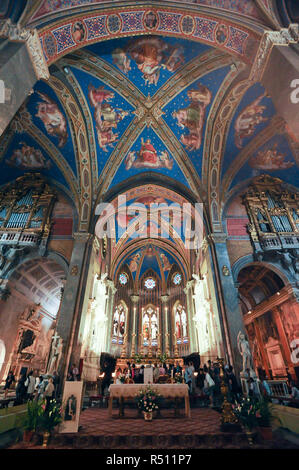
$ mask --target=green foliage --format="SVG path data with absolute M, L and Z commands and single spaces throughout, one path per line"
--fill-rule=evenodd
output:
M 258 401 L 254 398 L 247 397 L 242 399 L 240 403 L 236 402 L 235 405 L 232 405 L 235 414 L 241 424 L 247 429 L 251 430 L 257 427 L 258 423 L 257 417 L 258 411 Z
M 29 431 L 33 431 L 35 432 L 39 430 L 44 431 L 49 431 L 53 430 L 55 426 L 59 424 L 62 420 L 62 407 L 54 399 L 49 402 L 49 404 L 47 408 L 45 400 L 41 400 L 37 401 L 36 400 L 28 401 L 27 406 L 27 414 L 24 423 L 24 429 Z
M 43 405 L 44 402 L 40 400 L 39 401 L 33 400 L 32 401 L 28 401 L 27 406 L 27 414 L 25 418 L 24 425 L 24 429 L 29 431 L 33 431 L 35 432 L 39 428 L 41 417 L 44 412 Z
M 258 413 L 257 411 L 258 422 L 259 426 L 264 427 L 270 427 L 272 422 L 274 418 L 272 412 L 273 405 L 270 400 L 266 398 L 263 398 L 259 400 L 258 405 Z
M 157 410 L 158 410 L 159 406 L 158 404 L 158 400 L 160 396 L 157 392 L 157 391 L 151 388 L 151 386 L 149 386 L 145 388 L 141 390 L 140 390 L 136 396 L 137 401 L 137 405 L 140 410 L 146 412 L 151 412 Z
M 50 400 L 49 404 L 44 410 L 44 411 L 41 416 L 40 423 L 40 428 L 41 430 L 51 432 L 55 427 L 56 426 L 62 422 L 62 407 L 55 399 L 51 399 L 53 400 Z

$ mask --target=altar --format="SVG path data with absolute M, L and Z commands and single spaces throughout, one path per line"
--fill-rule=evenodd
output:
M 111 384 L 109 388 L 109 400 L 108 413 L 111 418 L 112 416 L 112 411 L 113 399 L 119 399 L 119 415 L 120 417 L 124 416 L 124 400 L 130 398 L 135 398 L 138 392 L 146 388 L 146 384 Z M 189 418 L 191 417 L 189 395 L 189 390 L 187 384 L 155 384 L 151 387 L 158 392 L 162 397 L 167 398 L 172 398 L 176 399 L 183 398 L 185 403 L 185 416 Z

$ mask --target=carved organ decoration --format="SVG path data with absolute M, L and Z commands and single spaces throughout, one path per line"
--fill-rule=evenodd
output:
M 267 175 L 262 175 L 253 181 L 246 193 L 243 196 L 243 203 L 245 206 L 250 220 L 249 231 L 251 238 L 257 249 L 262 250 L 271 250 L 279 248 L 295 248 L 299 247 L 299 194 L 290 192 L 282 186 L 282 181 L 271 177 Z
M 0 274 L 2 278 L 17 260 L 26 247 L 32 247 L 39 246 L 41 256 L 45 249 L 50 230 L 50 218 L 56 197 L 54 193 L 38 172 L 34 174 L 26 174 L 7 185 L 0 191 Z

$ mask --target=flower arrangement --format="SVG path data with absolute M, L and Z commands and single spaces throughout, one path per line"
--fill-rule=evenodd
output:
M 166 353 L 162 353 L 164 354 L 160 354 L 158 357 L 159 361 L 163 364 L 166 363 L 166 362 L 168 358 Z
M 175 382 L 178 383 L 183 383 L 183 377 L 181 373 L 178 372 L 174 374 L 174 378 L 173 376 Z
M 142 361 L 143 357 L 143 356 L 139 354 L 135 354 L 133 360 L 134 358 L 134 362 L 138 364 Z
M 257 400 L 247 397 L 242 399 L 240 403 L 236 402 L 235 401 L 235 405 L 232 405 L 233 411 L 236 416 L 242 425 L 250 431 L 257 427 L 258 421 L 257 422 L 258 412 L 258 404 Z
M 149 386 L 139 391 L 136 396 L 137 398 L 137 405 L 140 410 L 145 412 L 148 413 L 158 410 L 159 406 L 158 405 L 158 398 L 161 396 L 157 393 L 158 392 L 150 387 L 152 386 Z

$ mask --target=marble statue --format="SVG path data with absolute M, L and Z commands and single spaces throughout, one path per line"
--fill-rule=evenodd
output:
M 250 372 L 254 372 L 253 366 L 252 357 L 248 341 L 246 339 L 245 335 L 240 331 L 238 334 L 237 340 L 238 348 L 243 360 L 243 368 L 241 373 L 244 374 L 246 373 L 246 369 L 250 369 Z

